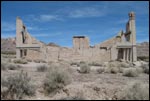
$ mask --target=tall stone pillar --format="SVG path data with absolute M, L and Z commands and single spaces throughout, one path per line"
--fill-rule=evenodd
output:
M 130 36 L 130 40 L 129 40 L 132 44 L 132 55 L 133 53 L 132 57 L 133 55 L 133 60 L 131 61 L 135 62 L 133 61 L 137 61 L 137 57 L 136 46 L 136 33 L 135 20 L 135 13 L 134 12 L 130 12 L 129 15 L 129 24 L 131 33 Z

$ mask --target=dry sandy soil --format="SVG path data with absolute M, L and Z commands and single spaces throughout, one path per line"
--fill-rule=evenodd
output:
M 51 99 L 52 100 L 65 98 L 67 97 L 80 96 L 86 99 L 91 100 L 109 100 L 114 99 L 114 100 L 118 99 L 119 94 L 124 91 L 126 87 L 127 87 L 135 82 L 139 82 L 149 84 L 149 75 L 144 73 L 142 73 L 137 77 L 127 77 L 122 75 L 122 73 L 113 74 L 109 73 L 103 73 L 99 74 L 97 73 L 95 68 L 101 68 L 97 66 L 91 66 L 92 70 L 90 73 L 84 74 L 78 72 L 77 69 L 80 67 L 74 66 L 66 67 L 72 79 L 72 82 L 68 85 L 63 88 L 64 89 L 59 90 L 56 94 L 52 95 L 45 95 L 42 87 L 43 81 L 45 77 L 46 72 L 38 72 L 37 70 L 37 66 L 42 63 L 27 62 L 29 63 L 27 64 L 19 64 L 22 66 L 21 69 L 17 70 L 12 70 L 2 71 L 1 74 L 2 77 L 6 77 L 13 74 L 21 71 L 22 70 L 26 71 L 29 75 L 31 78 L 32 83 L 34 84 L 36 88 L 36 92 L 34 96 L 28 97 L 30 96 L 27 96 L 23 99 L 30 100 L 47 100 Z

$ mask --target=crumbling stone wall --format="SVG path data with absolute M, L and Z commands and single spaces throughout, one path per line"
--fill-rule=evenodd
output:
M 20 57 L 20 52 L 27 50 L 26 58 L 29 58 L 33 60 L 36 59 L 41 59 L 47 61 L 56 61 L 60 60 L 73 61 L 107 61 L 114 60 L 118 59 L 118 57 L 122 58 L 125 60 L 136 61 L 136 50 L 135 52 L 136 46 L 135 22 L 134 19 L 135 16 L 133 12 L 130 13 L 129 14 L 129 20 L 127 23 L 126 27 L 126 31 L 124 34 L 123 31 L 121 31 L 114 37 L 99 44 L 94 46 L 95 47 L 90 47 L 89 40 L 89 38 L 85 36 L 74 36 L 73 39 L 73 48 L 57 47 L 51 46 L 47 46 L 42 43 L 36 39 L 31 36 L 27 31 L 27 29 L 20 18 L 17 18 L 16 41 L 17 45 L 16 43 L 17 51 L 16 49 L 17 55 L 17 57 Z M 128 59 L 129 57 L 130 55 L 130 59 Z M 118 51 L 121 50 L 123 51 Z M 133 57 L 132 55 L 133 53 Z

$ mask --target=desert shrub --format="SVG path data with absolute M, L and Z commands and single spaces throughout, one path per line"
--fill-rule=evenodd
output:
M 124 70 L 122 67 L 118 67 L 118 69 L 119 73 L 123 73 L 123 69 Z
M 9 70 L 16 70 L 20 68 L 20 66 L 13 63 L 8 63 L 7 65 L 6 63 L 6 68 Z
M 142 64 L 142 66 L 141 66 L 143 69 L 144 73 L 149 74 L 149 64 Z
M 17 99 L 21 99 L 26 95 L 30 96 L 33 95 L 34 95 L 35 91 L 35 90 L 34 86 L 30 83 L 30 76 L 29 78 L 26 72 L 25 74 L 22 70 L 21 73 L 9 76 L 5 81 L 4 80 L 2 84 L 1 82 L 1 87 L 3 87 L 6 89 L 2 92 L 1 93 L 1 98 L 4 99 L 10 99 L 12 100 Z
M 32 62 L 32 60 L 30 59 L 25 59 L 29 62 Z
M 13 63 L 11 63 L 1 62 L 1 70 L 16 70 L 20 68 L 22 67 Z
M 144 73 L 149 74 L 149 67 L 147 67 L 144 69 Z
M 130 67 L 128 63 L 122 62 L 120 63 L 120 67 L 122 67 L 126 68 Z
M 90 71 L 90 66 L 88 64 L 84 63 L 82 63 L 81 65 L 80 63 L 80 68 L 79 72 L 82 73 L 89 73 Z
M 96 70 L 98 72 L 96 73 L 100 73 L 99 74 L 104 72 L 105 69 L 104 68 L 100 68 Z
M 62 98 L 59 100 L 87 100 L 83 97 L 79 96 L 75 96 L 71 97 Z
M 39 61 L 42 63 L 48 63 L 44 60 Z
M 16 51 L 1 51 L 1 54 L 4 54 L 11 55 L 9 54 L 14 55 L 16 54 Z
M 80 64 L 85 64 L 87 62 L 84 61 L 80 61 Z
M 88 64 L 91 66 L 104 66 L 100 63 L 96 62 L 93 62 Z
M 104 72 L 105 73 L 110 73 L 110 68 L 109 67 L 105 67 Z
M 61 89 L 65 86 L 71 82 L 70 76 L 69 76 L 68 72 L 67 72 L 62 69 L 58 67 L 50 67 L 48 70 L 47 74 L 46 75 L 46 79 L 45 77 L 43 87 L 47 94 L 48 92 L 48 94 L 53 92 L 54 92 L 54 93 Z
M 138 72 L 137 72 L 136 68 L 131 68 L 123 71 L 123 76 L 134 77 L 138 76 Z
M 139 73 L 143 73 L 144 72 L 143 68 L 137 67 L 136 68 L 137 72 Z
M 7 63 L 2 61 L 1 64 L 1 70 L 6 70 L 7 69 L 6 64 L 7 66 Z
M 149 62 L 149 56 L 141 56 L 137 57 L 137 60 L 142 61 L 140 60 L 144 61 Z
M 74 65 L 79 66 L 79 63 L 77 62 L 71 62 L 70 65 Z
M 40 65 L 37 67 L 37 71 L 40 72 L 44 72 L 48 69 L 47 65 L 42 64 L 44 65 Z
M 109 68 L 114 67 L 121 67 L 121 63 L 117 61 L 113 61 L 115 62 L 110 62 L 108 63 L 108 67 L 111 67 Z
M 39 59 L 34 60 L 35 63 L 40 63 L 41 60 Z
M 27 64 L 28 63 L 27 60 L 23 59 L 16 59 L 12 62 L 20 64 Z
M 111 67 L 110 72 L 114 74 L 118 73 L 118 71 L 119 71 L 117 67 Z
M 120 100 L 149 100 L 149 85 L 144 84 L 144 85 L 140 83 L 135 83 L 130 87 L 125 90 L 125 91 L 120 94 Z

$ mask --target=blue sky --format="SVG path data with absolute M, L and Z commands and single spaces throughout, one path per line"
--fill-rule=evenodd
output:
M 89 37 L 90 41 L 90 45 L 94 45 L 104 41 L 114 36 L 121 30 L 125 31 L 126 22 L 128 21 L 128 14 L 130 11 L 134 11 L 136 15 L 136 26 L 137 38 L 137 42 L 149 41 L 149 2 L 145 1 L 112 1 L 114 2 L 108 1 L 72 1 L 35 1 L 19 1 L 12 1 L 14 2 L 8 1 L 3 1 L 1 5 L 2 10 L 1 11 L 1 37 L 4 38 L 11 37 L 15 37 L 16 33 L 16 16 L 20 16 L 24 23 L 27 27 L 29 33 L 34 37 L 46 43 L 53 42 L 59 45 L 63 46 L 72 47 L 72 37 L 76 35 L 84 35 Z

